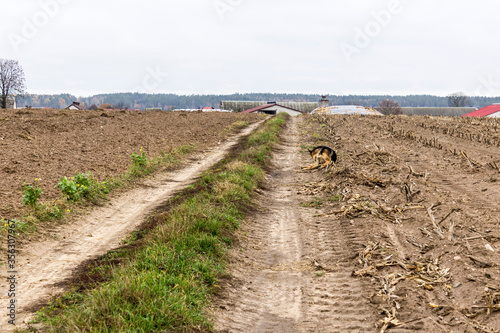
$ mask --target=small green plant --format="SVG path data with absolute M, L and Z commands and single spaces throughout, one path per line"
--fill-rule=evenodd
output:
M 92 183 L 93 177 L 91 173 L 86 174 L 79 174 L 75 175 L 74 180 L 75 183 L 78 191 L 81 197 L 88 199 L 92 198 L 92 190 L 93 188 Z
M 70 178 L 68 178 L 64 176 L 57 185 L 54 186 L 60 188 L 63 194 L 65 194 L 67 199 L 70 201 L 76 202 L 78 201 L 80 197 L 80 193 L 77 186 L 76 182 Z
M 69 201 L 77 202 L 81 198 L 87 200 L 93 201 L 98 197 L 105 197 L 105 194 L 110 193 L 106 182 L 99 183 L 93 176 L 89 171 L 87 174 L 81 173 L 69 178 L 65 177 L 61 178 L 61 181 L 54 187 L 59 187 L 66 196 Z
M 36 185 L 30 184 L 24 184 L 23 189 L 24 195 L 23 193 L 23 198 L 22 202 L 25 206 L 29 207 L 36 208 L 37 204 L 37 202 L 40 198 L 42 193 L 43 193 L 42 189 L 35 184 Z M 36 182 L 39 179 L 35 179 Z
M 8 231 L 9 229 L 13 229 L 16 236 L 17 235 L 18 235 L 22 232 L 30 231 L 34 231 L 36 229 L 30 221 L 26 220 L 16 220 L 18 219 L 6 220 L 5 218 L 1 218 L 0 221 L 0 229 L 4 231 Z
M 134 176 L 135 177 L 140 177 L 149 174 L 154 167 L 150 166 L 150 168 L 148 168 L 147 162 L 148 162 L 145 151 L 144 151 L 142 147 L 140 149 L 140 154 L 138 154 L 134 152 L 131 154 L 132 161 L 133 163 L 131 168 L 130 169 L 130 175 Z
M 143 168 L 146 166 L 147 160 L 145 150 L 144 152 L 143 147 L 141 147 L 140 150 L 140 155 L 136 154 L 138 153 L 133 152 L 131 156 L 134 166 L 138 168 Z
M 177 150 L 178 153 L 182 155 L 190 153 L 193 151 L 194 151 L 195 145 L 192 143 L 189 144 L 180 146 Z

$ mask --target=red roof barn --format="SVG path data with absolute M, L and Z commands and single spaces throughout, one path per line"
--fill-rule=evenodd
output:
M 463 115 L 463 117 L 495 117 L 500 118 L 500 103 L 496 103 L 498 104 L 493 104 L 491 105 Z

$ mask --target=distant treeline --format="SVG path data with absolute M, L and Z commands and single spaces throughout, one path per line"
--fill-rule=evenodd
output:
M 88 97 L 77 97 L 69 94 L 41 95 L 33 94 L 17 100 L 18 108 L 26 105 L 34 107 L 67 108 L 74 100 L 83 103 L 85 108 L 92 106 L 98 107 L 103 104 L 108 104 L 121 109 L 126 108 L 130 110 L 150 108 L 160 108 L 164 110 L 180 109 L 193 109 L 207 107 L 220 108 L 220 100 L 255 101 L 269 101 L 282 102 L 286 101 L 309 102 L 318 102 L 322 95 L 306 94 L 257 93 L 222 95 L 187 95 L 165 94 L 123 93 L 114 93 L 112 94 L 101 94 Z M 331 105 L 358 105 L 370 107 L 376 107 L 381 100 L 389 99 L 397 102 L 403 107 L 448 107 L 448 98 L 430 95 L 412 95 L 402 96 L 380 95 L 327 95 Z M 482 107 L 495 103 L 500 103 L 500 97 L 469 97 L 469 106 Z

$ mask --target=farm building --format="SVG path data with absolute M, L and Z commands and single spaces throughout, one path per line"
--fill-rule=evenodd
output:
M 313 110 L 310 114 L 318 114 L 341 115 L 383 115 L 383 114 L 371 108 L 367 107 L 352 105 L 346 105 L 330 106 L 330 101 L 328 100 L 326 95 L 323 95 L 321 99 L 318 103 L 319 107 Z
M 470 107 L 401 107 L 402 111 L 404 115 L 412 115 L 443 116 L 462 116 L 468 113 L 476 110 L 476 108 Z
M 312 111 L 312 114 L 320 114 L 341 115 L 376 115 L 381 116 L 383 114 L 371 108 L 367 107 L 352 105 L 340 105 L 338 106 L 323 106 L 316 109 Z
M 234 112 L 240 112 L 265 105 L 275 104 L 295 110 L 304 113 L 310 113 L 319 106 L 317 102 L 283 102 L 275 103 L 277 102 L 254 101 L 221 101 L 221 109 L 228 110 Z
M 198 109 L 175 109 L 171 111 L 178 112 L 229 112 L 231 111 L 220 109 L 214 109 L 210 107 L 204 107 L 206 108 Z
M 243 113 L 262 113 L 274 115 L 274 114 L 283 113 L 287 113 L 291 115 L 292 116 L 296 116 L 304 113 L 300 111 L 296 109 L 295 109 L 275 103 L 270 103 L 263 105 L 259 106 L 240 112 Z
M 493 104 L 489 106 L 485 107 L 463 115 L 465 117 L 489 117 L 500 118 L 500 103 L 496 103 L 498 104 Z
M 80 104 L 79 102 L 75 102 L 75 101 L 65 109 L 72 110 L 83 110 L 83 108 Z

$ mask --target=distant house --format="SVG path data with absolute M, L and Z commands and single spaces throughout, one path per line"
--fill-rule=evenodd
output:
M 463 117 L 489 117 L 500 118 L 500 103 L 496 103 L 491 105 L 463 115 Z
M 263 113 L 273 115 L 280 113 L 287 113 L 293 116 L 299 115 L 304 113 L 298 110 L 272 102 L 267 104 L 258 106 L 241 112 L 242 113 Z
M 209 107 L 203 107 L 205 108 L 197 109 L 174 109 L 171 111 L 180 112 L 231 112 L 228 110 L 216 109 Z
M 72 110 L 83 110 L 83 108 L 79 102 L 75 102 L 75 101 L 65 109 Z
M 200 110 L 203 112 L 228 112 L 227 110 L 217 109 L 212 108 L 214 107 L 205 107 Z

